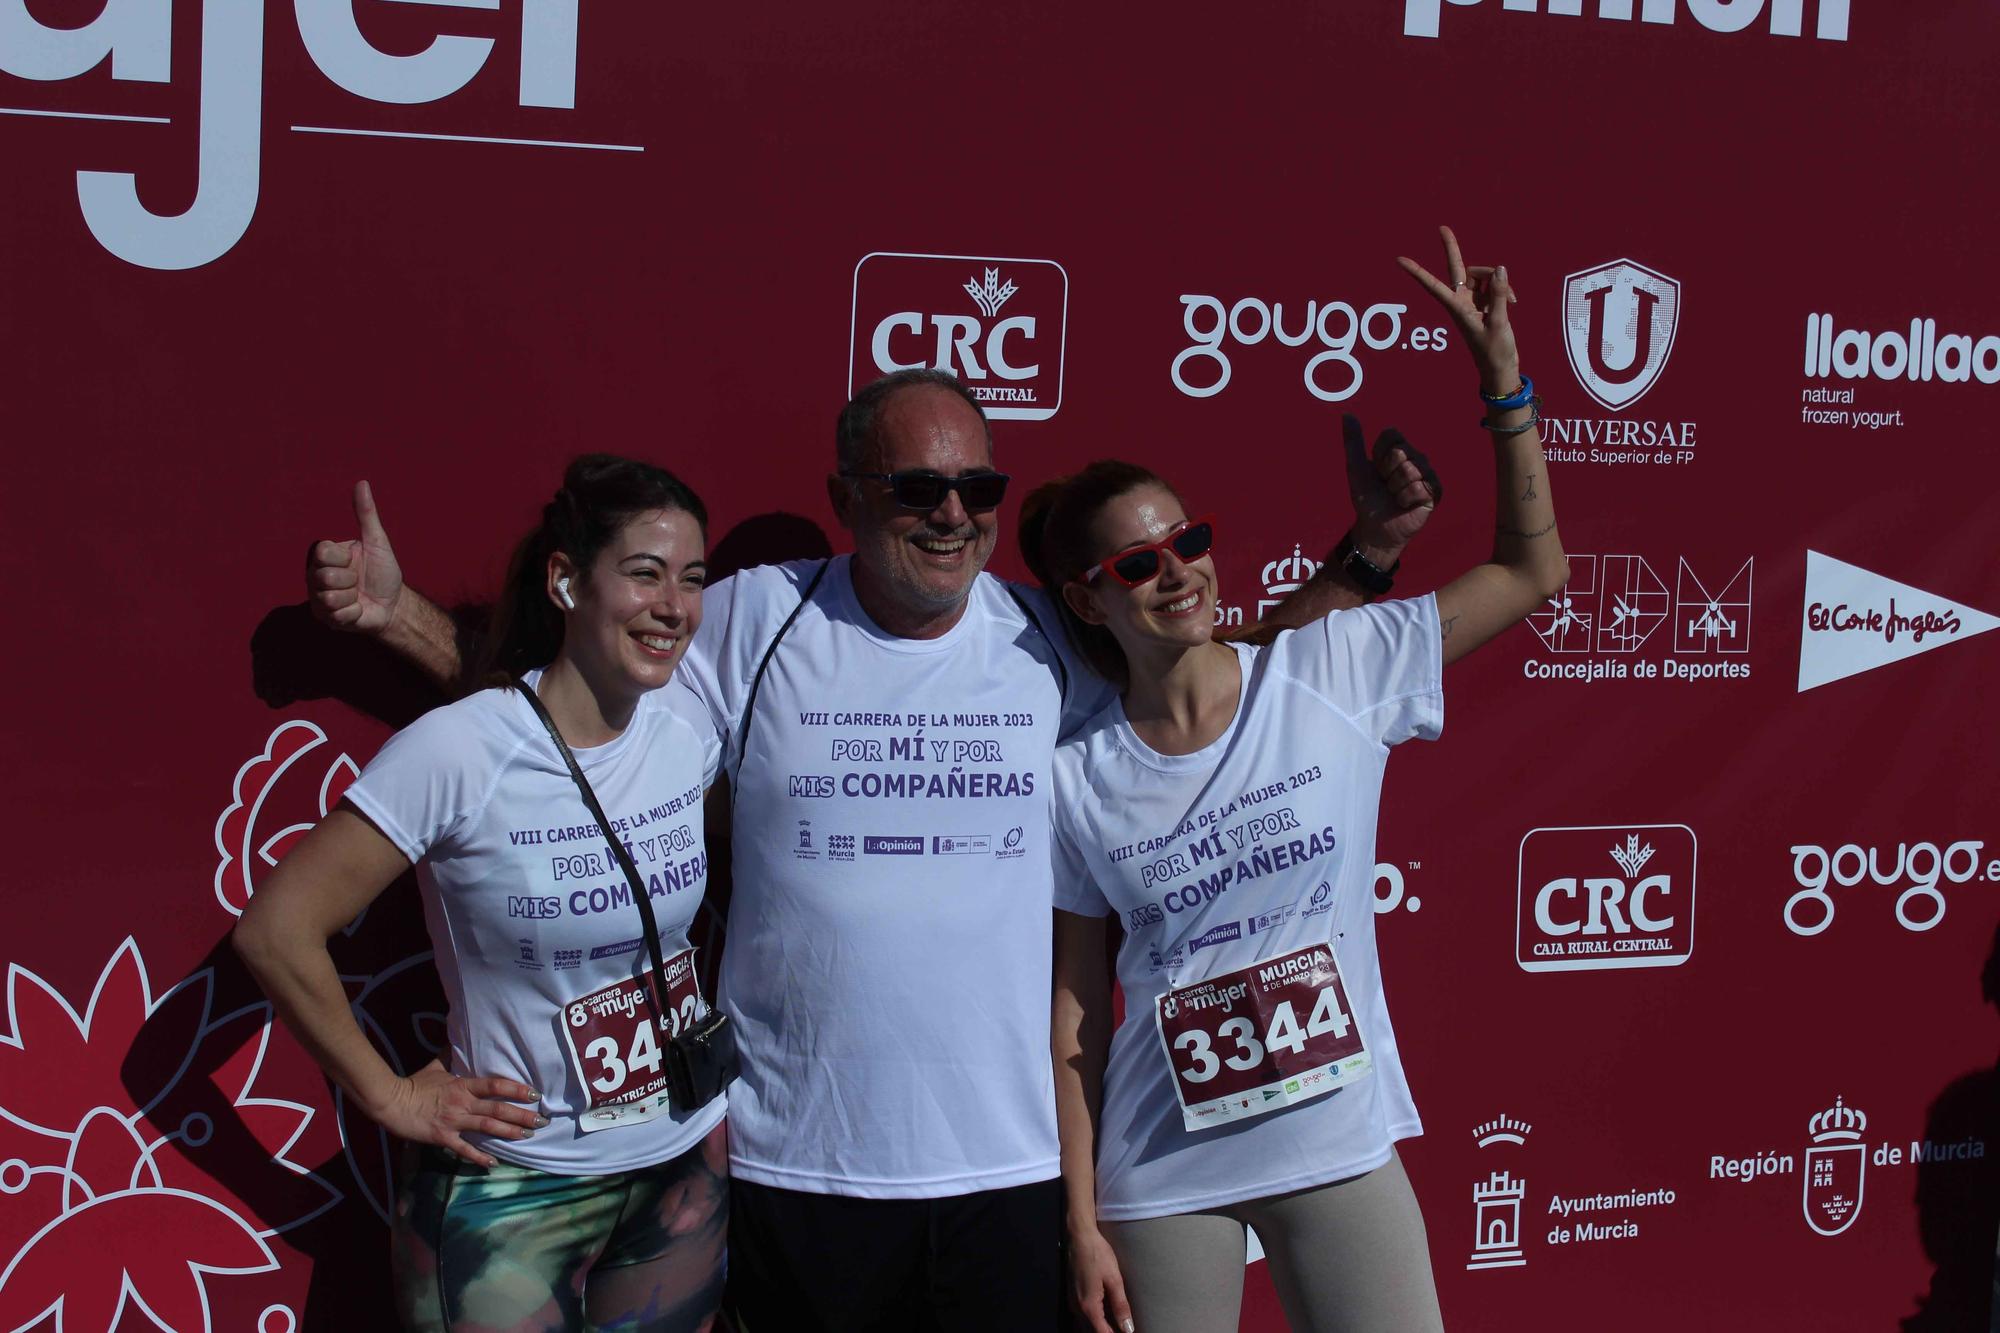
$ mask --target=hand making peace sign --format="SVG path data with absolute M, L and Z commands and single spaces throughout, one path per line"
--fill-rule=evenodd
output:
M 1409 257 L 1398 257 L 1398 262 L 1444 307 L 1461 332 L 1480 371 L 1483 392 L 1495 395 L 1511 394 L 1520 384 L 1518 354 L 1507 308 L 1516 299 L 1509 285 L 1505 266 L 1466 266 L 1451 228 L 1440 227 L 1446 255 L 1447 278 L 1442 281 Z

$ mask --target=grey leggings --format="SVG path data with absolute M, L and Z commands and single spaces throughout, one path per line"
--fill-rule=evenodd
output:
M 1225 1333 L 1238 1327 L 1246 1252 L 1245 1225 L 1254 1228 L 1267 1254 L 1270 1272 L 1293 1333 L 1439 1333 L 1442 1325 L 1421 1212 L 1398 1157 L 1377 1170 L 1333 1184 L 1199 1212 L 1127 1222 L 1104 1222 L 1101 1228 L 1117 1255 L 1138 1333 Z

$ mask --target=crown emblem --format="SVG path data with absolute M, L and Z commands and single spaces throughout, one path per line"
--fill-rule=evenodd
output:
M 1263 582 L 1269 597 L 1280 597 L 1295 590 L 1319 569 L 1319 563 L 1303 555 L 1300 545 L 1296 544 L 1290 557 L 1270 562 L 1263 568 Z
M 1532 1128 L 1529 1124 L 1504 1115 L 1474 1127 L 1473 1132 L 1478 1146 L 1483 1148 L 1499 1142 L 1522 1144 Z
M 1867 1123 L 1866 1114 L 1856 1109 L 1845 1107 L 1841 1098 L 1837 1097 L 1833 1107 L 1811 1117 L 1809 1127 L 1811 1138 L 1816 1143 L 1832 1140 L 1858 1140 Z
M 962 287 L 972 298 L 982 313 L 989 318 L 993 317 L 999 310 L 1017 291 L 1016 285 L 1010 280 L 1002 285 L 997 268 L 990 267 L 985 269 L 983 283 L 968 281 Z
M 1655 849 L 1649 844 L 1641 846 L 1638 835 L 1630 833 L 1622 847 L 1613 847 L 1609 853 L 1628 877 L 1637 875 L 1639 871 L 1654 855 Z

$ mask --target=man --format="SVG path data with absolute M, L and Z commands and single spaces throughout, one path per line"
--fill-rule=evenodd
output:
M 1055 1328 L 1061 1304 L 1062 1203 L 1049 1050 L 1051 893 L 1046 793 L 1055 741 L 1108 700 L 1107 687 L 1074 656 L 1044 595 L 986 576 L 1003 488 L 982 409 L 952 375 L 916 369 L 866 386 L 841 413 L 828 500 L 855 543 L 852 555 L 748 570 L 713 587 L 683 674 L 723 731 L 733 803 L 734 886 L 718 1001 L 736 1023 L 745 1070 L 730 1090 L 732 1304 L 747 1330 Z M 316 545 L 309 577 L 315 609 L 332 624 L 372 632 L 446 681 L 458 675 L 450 620 L 403 584 L 364 487 L 356 489 L 361 541 Z M 1358 552 L 1290 598 L 1273 617 L 1295 624 L 1364 599 L 1349 574 L 1379 581 L 1432 503 L 1416 465 L 1383 443 L 1371 468 L 1350 420 L 1347 443 Z

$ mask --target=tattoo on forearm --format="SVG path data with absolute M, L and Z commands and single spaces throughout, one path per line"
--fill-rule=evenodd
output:
M 1529 473 L 1527 479 L 1527 486 L 1521 497 L 1521 501 L 1529 501 L 1538 498 L 1538 493 L 1534 484 L 1535 474 Z
M 1519 529 L 1504 527 L 1496 527 L 1496 535 L 1515 537 L 1525 539 L 1531 539 L 1546 535 L 1555 529 L 1556 523 L 1552 520 L 1549 524 L 1535 531 L 1524 531 Z
M 1452 633 L 1459 616 L 1455 615 L 1444 620 L 1441 624 L 1441 639 L 1448 639 Z

